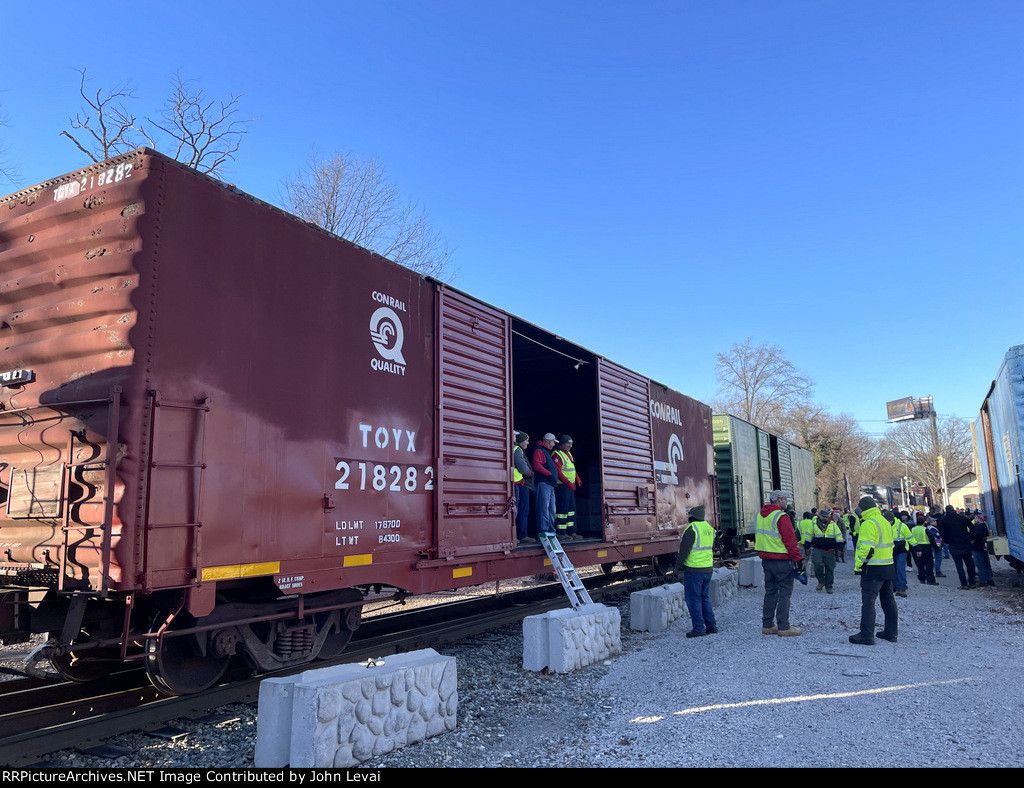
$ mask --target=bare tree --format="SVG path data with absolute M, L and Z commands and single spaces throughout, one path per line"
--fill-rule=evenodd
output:
M 177 72 L 172 79 L 172 92 L 160 112 L 159 119 L 147 118 L 147 122 L 167 135 L 176 146 L 174 158 L 201 172 L 216 175 L 229 162 L 233 160 L 250 125 L 256 118 L 241 119 L 238 104 L 241 97 L 231 93 L 227 102 L 207 99 L 192 79 L 184 79 Z
M 19 177 L 16 166 L 7 160 L 7 149 L 5 145 L 0 144 L 0 183 L 7 182 L 14 185 Z M 8 124 L 8 117 L 0 110 L 0 127 L 6 127 Z
M 806 401 L 814 388 L 811 379 L 800 373 L 786 357 L 784 351 L 777 346 L 764 343 L 754 346 L 749 337 L 743 344 L 734 344 L 729 351 L 716 355 L 716 375 L 721 396 L 715 403 L 716 410 L 724 410 L 763 428 L 778 431 L 787 412 Z
M 882 442 L 882 449 L 886 457 L 898 470 L 896 477 L 900 476 L 908 469 L 911 478 L 935 490 L 942 488 L 941 471 L 938 466 L 931 425 L 925 420 L 901 422 L 888 430 Z M 966 420 L 958 418 L 939 419 L 937 424 L 938 452 L 944 459 L 947 483 L 972 469 L 973 449 L 969 424 Z
M 454 277 L 453 253 L 442 236 L 431 228 L 427 214 L 412 202 L 402 202 L 397 187 L 388 178 L 381 163 L 376 158 L 364 159 L 341 151 L 328 158 L 312 155 L 299 174 L 285 182 L 281 199 L 287 210 L 328 231 L 425 275 L 448 280 Z
M 108 91 L 86 89 L 86 68 L 79 71 L 81 76 L 80 93 L 85 104 L 82 110 L 69 120 L 70 128 L 59 133 L 69 139 L 92 161 L 97 162 L 131 150 L 145 143 L 159 149 L 162 141 L 151 132 L 154 128 L 168 137 L 175 148 L 173 158 L 203 173 L 219 174 L 233 158 L 254 119 L 239 118 L 238 103 L 241 97 L 232 94 L 226 102 L 207 99 L 192 79 L 183 79 L 179 73 L 172 78 L 172 91 L 156 118 L 148 116 L 141 123 L 127 107 L 127 103 L 138 98 L 129 84 L 121 84 Z
M 142 143 L 141 134 L 136 127 L 136 118 L 126 109 L 125 102 L 136 97 L 134 90 L 127 84 L 118 85 L 108 92 L 98 88 L 94 95 L 86 89 L 86 68 L 78 70 L 80 74 L 80 94 L 86 106 L 69 121 L 72 131 L 64 130 L 59 134 L 68 138 L 94 163 L 133 149 Z

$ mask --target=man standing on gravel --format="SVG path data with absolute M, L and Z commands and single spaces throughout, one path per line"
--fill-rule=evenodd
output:
M 686 634 L 687 638 L 699 637 L 718 632 L 710 598 L 710 587 L 713 574 L 713 546 L 716 532 L 705 519 L 705 505 L 699 505 L 688 510 L 689 524 L 683 533 L 677 558 L 677 568 L 682 568 L 684 583 L 684 598 L 691 617 L 692 627 Z
M 802 559 L 798 542 L 791 519 L 785 512 L 789 497 L 780 490 L 773 490 L 769 496 L 769 503 L 763 507 L 757 517 L 755 547 L 762 562 L 765 580 L 762 629 L 762 634 L 776 634 L 784 637 L 801 635 L 804 630 L 790 625 L 790 604 L 795 580 L 794 569 L 800 566 Z
M 861 576 L 862 609 L 859 632 L 849 637 L 849 643 L 861 645 L 874 645 L 876 636 L 894 643 L 898 640 L 898 612 L 894 592 L 894 583 L 896 576 L 893 554 L 894 546 L 893 527 L 879 510 L 873 498 L 866 496 L 859 501 L 861 511 L 859 533 L 855 562 L 855 573 Z M 885 620 L 883 631 L 874 633 L 876 617 L 875 603 L 877 599 L 881 602 Z

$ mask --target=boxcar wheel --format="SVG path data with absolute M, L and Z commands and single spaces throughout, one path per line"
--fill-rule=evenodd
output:
M 214 685 L 224 674 L 231 659 L 227 656 L 216 656 L 209 651 L 205 656 L 201 653 L 195 635 L 173 636 L 173 625 L 167 637 L 146 639 L 146 670 L 152 684 L 158 689 L 168 694 L 179 695 L 198 693 Z M 165 616 L 157 616 L 157 622 L 165 620 Z M 151 628 L 150 632 L 155 633 L 158 623 Z M 186 628 L 187 624 L 179 627 Z
M 352 637 L 354 630 L 358 628 L 361 618 L 361 607 L 350 607 L 328 616 L 320 626 L 330 626 L 334 629 L 326 638 L 317 658 L 321 660 L 330 660 L 339 657 L 348 645 Z
M 50 658 L 51 665 L 61 676 L 70 681 L 80 683 L 91 682 L 108 676 L 123 664 L 120 660 L 120 650 L 114 650 L 110 655 L 110 659 L 97 658 L 93 659 L 78 658 L 73 653 L 65 654 Z M 93 651 L 89 654 L 98 654 L 98 651 Z

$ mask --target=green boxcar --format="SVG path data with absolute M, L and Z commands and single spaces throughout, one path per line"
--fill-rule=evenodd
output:
M 787 493 L 799 519 L 803 513 L 816 505 L 813 453 L 732 415 L 717 414 L 712 416 L 712 429 L 720 508 L 722 543 L 725 554 L 738 555 L 753 542 L 757 515 L 773 489 L 780 489 Z

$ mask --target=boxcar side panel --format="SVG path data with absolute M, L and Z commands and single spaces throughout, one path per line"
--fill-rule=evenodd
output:
M 657 513 L 659 530 L 682 528 L 687 524 L 689 509 L 698 505 L 705 505 L 705 519 L 717 528 L 719 523 L 718 504 L 713 485 L 714 471 L 713 448 L 711 444 L 711 408 L 668 388 L 652 382 L 650 404 L 657 479 Z

